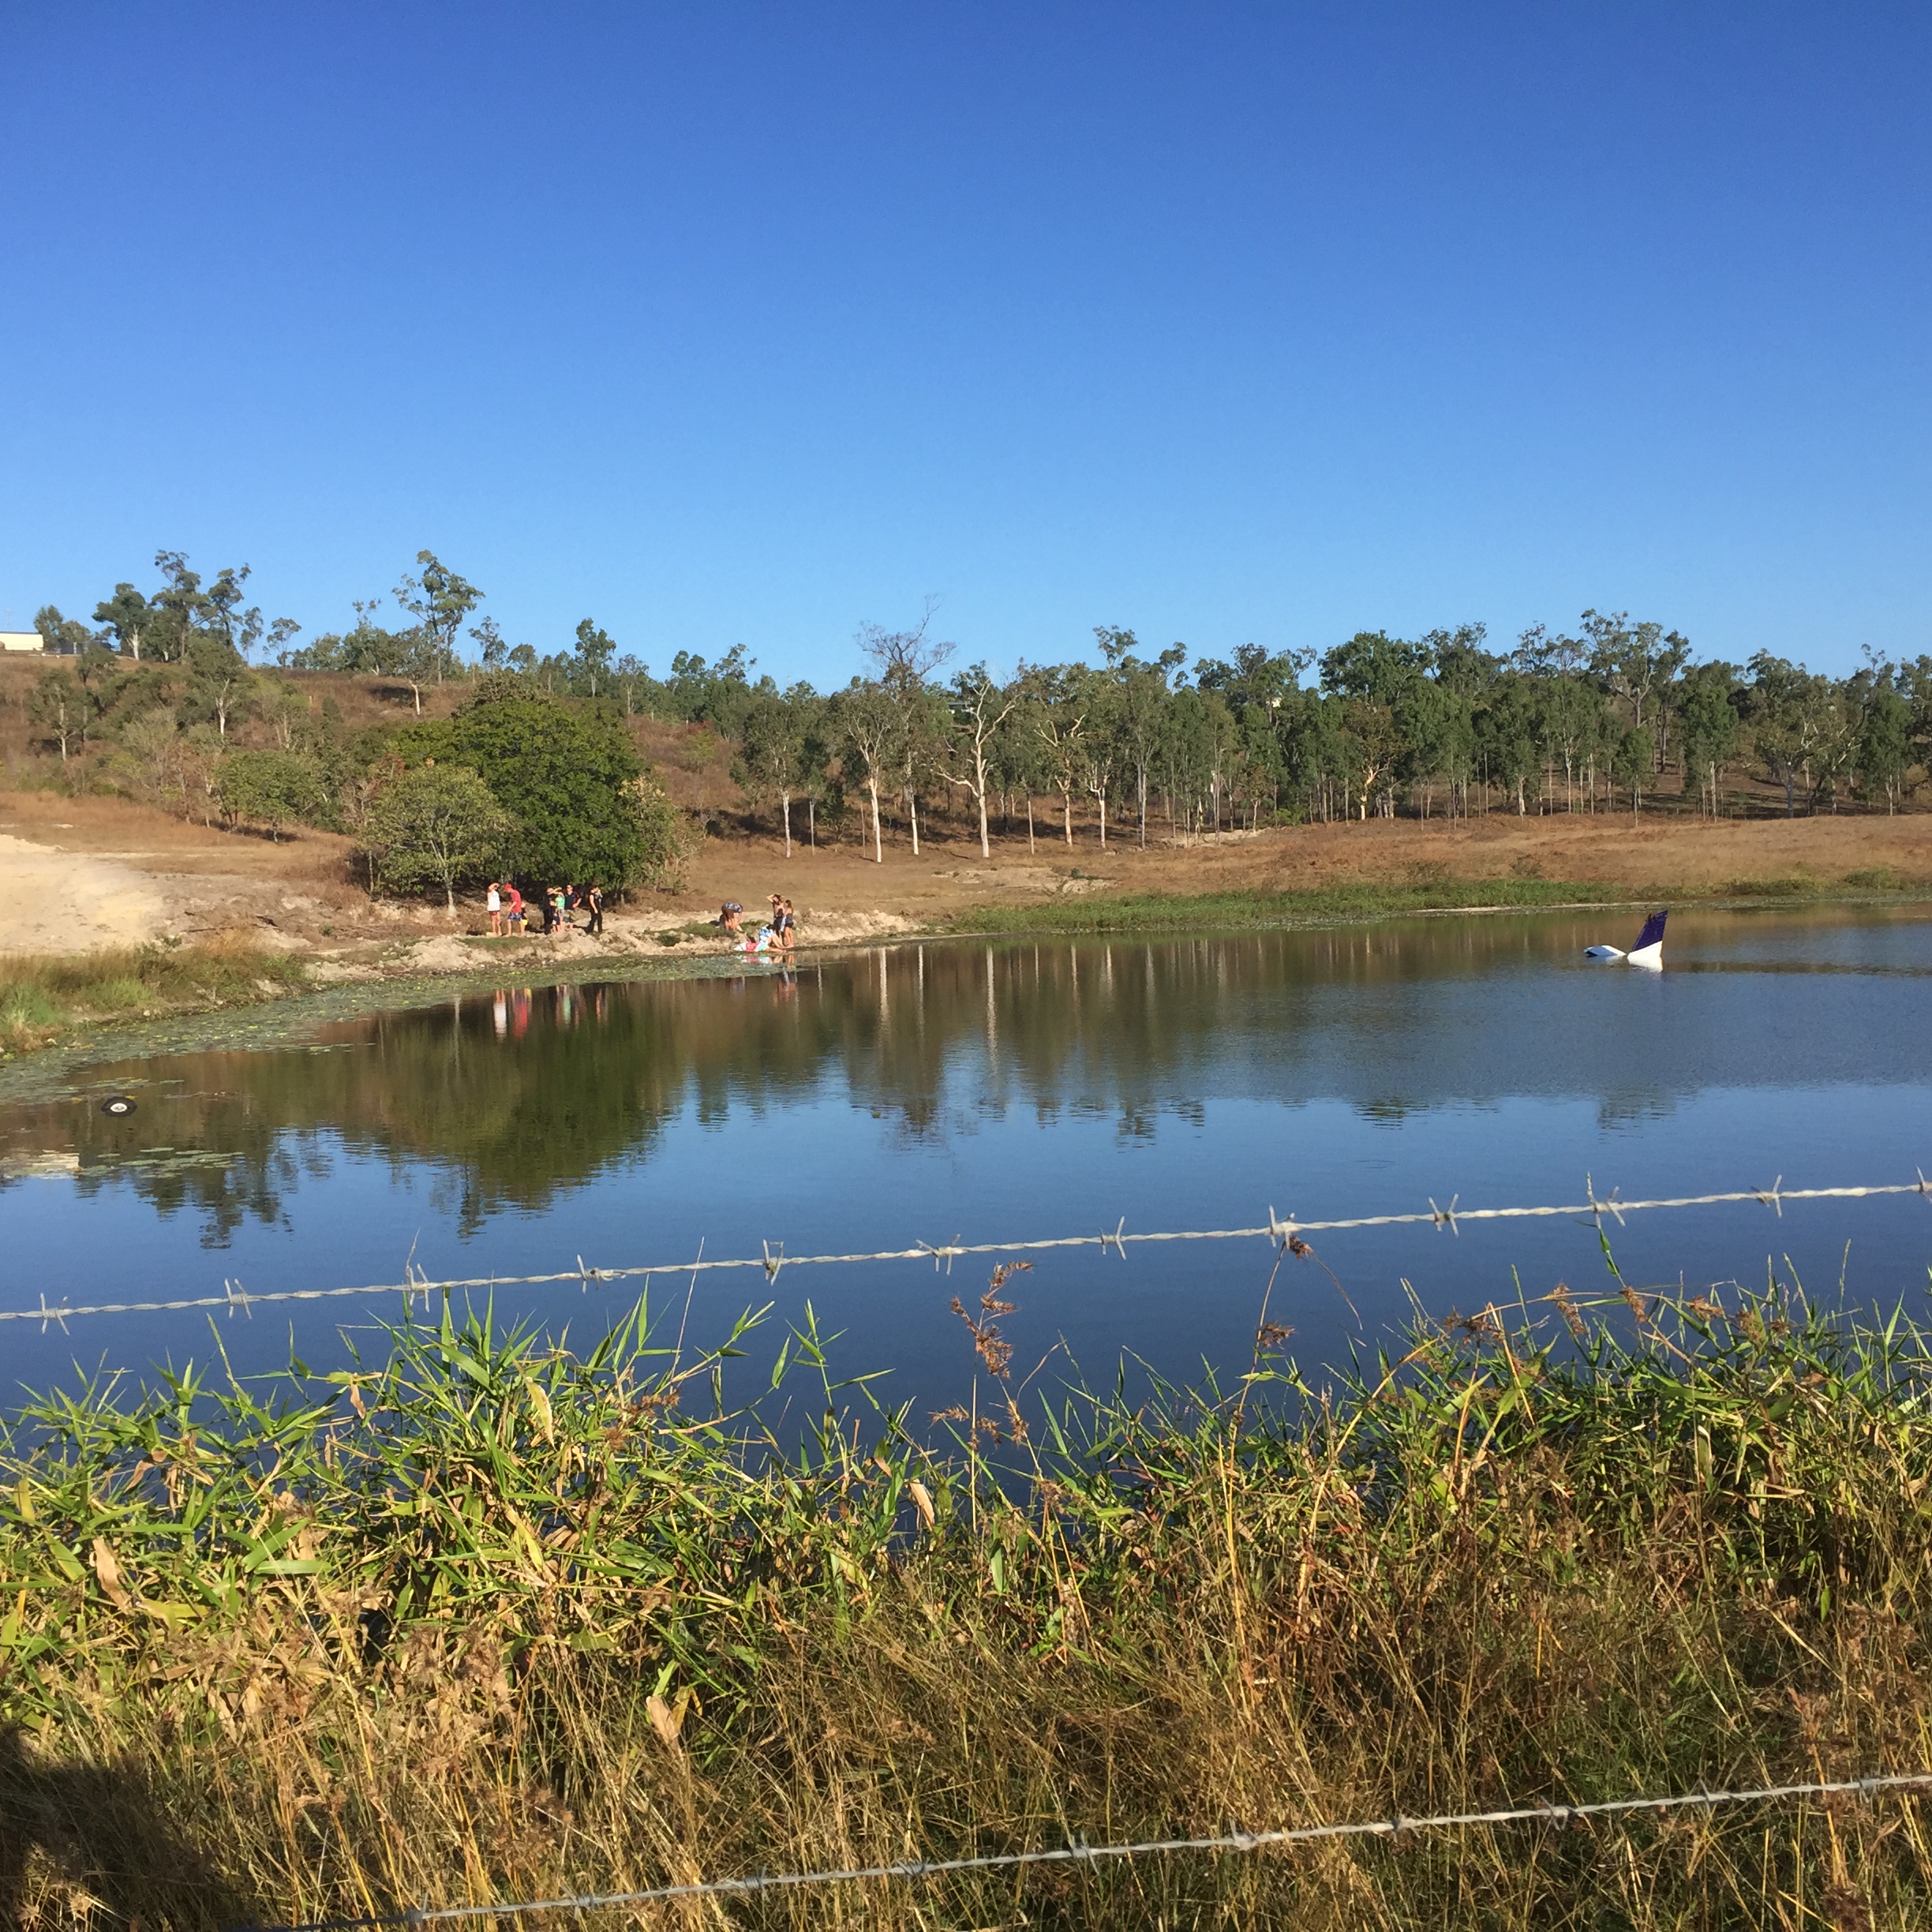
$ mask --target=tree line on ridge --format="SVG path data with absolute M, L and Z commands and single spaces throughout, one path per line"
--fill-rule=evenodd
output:
M 561 650 L 508 645 L 474 586 L 425 550 L 395 590 L 401 622 L 380 623 L 381 599 L 355 602 L 354 625 L 298 645 L 301 626 L 246 604 L 246 567 L 203 578 L 179 552 L 161 552 L 152 593 L 120 582 L 85 623 L 47 606 L 36 625 L 58 664 L 42 672 L 27 702 L 36 743 L 70 778 L 270 831 L 302 822 L 350 832 L 366 853 L 371 886 L 444 892 L 496 868 L 625 886 L 670 875 L 680 833 L 628 727 L 639 717 L 707 728 L 732 748 L 734 777 L 784 840 L 859 839 L 882 863 L 888 829 L 916 851 L 935 814 L 951 818 L 989 855 L 994 829 L 1072 843 L 1077 822 L 1103 844 L 1344 818 L 1627 811 L 1897 811 L 1923 788 L 1932 754 L 1932 655 L 1898 664 L 1874 657 L 1837 679 L 1762 650 L 1743 665 L 1694 659 L 1689 641 L 1659 623 L 1589 609 L 1571 633 L 1533 625 L 1503 651 L 1474 623 L 1406 638 L 1364 630 L 1321 653 L 1242 646 L 1226 659 L 1143 647 L 1132 629 L 1095 627 L 1094 658 L 1018 665 L 1005 677 L 934 635 L 931 610 L 908 629 L 862 628 L 850 680 L 829 691 L 759 676 L 742 645 L 713 661 L 680 650 L 661 677 L 587 617 Z M 408 720 L 350 731 L 335 698 L 307 683 L 319 672 L 387 680 L 409 698 Z M 459 686 L 455 717 L 425 716 L 425 691 Z

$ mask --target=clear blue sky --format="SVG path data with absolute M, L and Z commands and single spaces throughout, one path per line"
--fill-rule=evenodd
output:
M 906 622 L 936 593 L 941 632 L 996 665 L 1075 653 L 1101 621 L 1215 654 L 1483 619 L 1497 642 L 1595 605 L 1681 627 L 1702 657 L 1770 648 L 1832 669 L 1932 643 L 1932 7 L 1807 6 L 114 6 L 0 1 L 0 623 L 24 627 L 44 601 L 85 616 L 118 578 L 150 587 L 156 548 L 183 549 L 204 570 L 248 561 L 265 612 L 336 629 L 427 545 L 483 587 L 508 638 L 557 649 L 586 614 L 653 665 L 739 641 L 781 678 L 842 679 L 859 621 Z

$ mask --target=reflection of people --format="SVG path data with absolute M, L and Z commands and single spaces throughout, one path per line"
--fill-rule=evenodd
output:
M 494 995 L 493 1009 L 494 1032 L 500 1039 L 507 1032 L 508 1020 L 508 1004 L 507 994 L 500 990 Z

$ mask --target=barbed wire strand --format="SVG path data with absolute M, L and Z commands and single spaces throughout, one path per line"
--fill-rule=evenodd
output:
M 1404 1833 L 1538 1822 L 1563 1826 L 1589 1818 L 1818 1797 L 1863 1795 L 1932 1785 L 1932 1772 L 1918 1771 L 1840 1780 L 1822 1780 L 1734 1791 L 1709 1791 L 1564 1804 L 1542 1804 L 1413 1818 L 1401 1816 L 1292 1828 L 1091 1846 L 1078 1842 L 1061 1848 L 935 1860 L 915 1860 L 832 1870 L 746 1876 L 671 1885 L 626 1892 L 437 1908 L 423 1907 L 393 1914 L 296 1923 L 271 1927 L 230 1928 L 230 1932 L 373 1932 L 373 1929 L 560 1911 L 578 1912 L 694 1898 L 874 1880 L 911 1881 L 969 1871 L 1077 1863 L 1193 1852 L 1239 1852 L 1351 1837 L 1379 1837 L 1398 1840 Z
M 871 1252 L 790 1256 L 766 1240 L 762 1255 L 608 1267 L 590 1266 L 579 1255 L 575 1268 L 541 1273 L 432 1279 L 420 1271 L 408 1271 L 403 1281 L 316 1289 L 253 1291 L 227 1279 L 220 1295 L 76 1305 L 48 1301 L 43 1291 L 37 1308 L 0 1310 L 0 1321 L 38 1321 L 43 1328 L 73 1318 L 222 1309 L 245 1313 L 255 1305 L 399 1294 L 406 1299 L 462 1290 L 549 1286 L 577 1281 L 584 1289 L 617 1281 L 716 1271 L 759 1269 L 774 1283 L 784 1268 L 928 1260 L 949 1272 L 953 1259 L 975 1255 L 1022 1253 L 1099 1245 L 1125 1258 L 1128 1245 L 1268 1238 L 1279 1248 L 1306 1234 L 1428 1223 L 1457 1233 L 1464 1222 L 1567 1217 L 1588 1219 L 1601 1228 L 1605 1214 L 1622 1224 L 1628 1214 L 1754 1201 L 1772 1208 L 1781 1219 L 1786 1202 L 1911 1195 L 1932 1199 L 1932 1185 L 1919 1169 L 1915 1182 L 1796 1189 L 1782 1188 L 1782 1176 L 1769 1188 L 1635 1201 L 1590 1193 L 1586 1203 L 1465 1209 L 1453 1196 L 1445 1208 L 1430 1198 L 1429 1211 L 1329 1219 L 1278 1219 L 1271 1206 L 1267 1224 L 1234 1229 L 1126 1232 L 1123 1217 L 1113 1231 L 1002 1242 L 930 1243 Z

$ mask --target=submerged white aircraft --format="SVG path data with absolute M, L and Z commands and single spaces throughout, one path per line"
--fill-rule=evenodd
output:
M 1661 949 L 1667 915 L 1664 910 L 1651 914 L 1642 929 L 1635 946 L 1627 953 L 1611 945 L 1597 945 L 1585 949 L 1585 957 L 1601 963 L 1622 960 L 1631 965 L 1657 970 L 1661 969 Z

